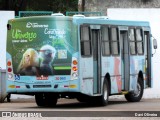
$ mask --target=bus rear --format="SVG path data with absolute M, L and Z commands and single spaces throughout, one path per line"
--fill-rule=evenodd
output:
M 69 92 L 67 91 L 79 92 L 78 80 L 78 54 L 77 31 L 77 26 L 72 22 L 72 18 L 66 17 L 54 17 L 48 16 L 50 17 L 43 17 L 25 18 L 9 20 L 7 27 L 8 31 L 7 36 L 7 91 L 9 93 L 36 94 L 37 93 L 52 92 Z

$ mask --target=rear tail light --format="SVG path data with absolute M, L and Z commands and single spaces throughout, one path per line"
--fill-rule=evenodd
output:
M 73 65 L 77 65 L 78 63 L 78 61 L 77 60 L 73 60 L 72 64 L 73 62 Z
M 7 62 L 8 72 L 12 72 L 12 63 L 9 59 Z
M 8 68 L 8 72 L 12 72 L 12 68 Z
M 72 63 L 71 76 L 71 80 L 79 79 L 78 78 L 78 61 L 76 57 L 72 57 Z
M 14 80 L 14 76 L 13 71 L 12 64 L 11 60 L 8 60 L 7 63 L 7 68 L 8 76 L 8 80 Z
M 12 65 L 11 61 L 8 61 L 7 64 L 7 66 L 11 66 Z
M 77 66 L 73 66 L 72 69 L 73 71 L 77 71 L 78 70 Z

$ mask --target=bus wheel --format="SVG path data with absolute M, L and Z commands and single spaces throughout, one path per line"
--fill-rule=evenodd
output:
M 105 80 L 103 86 L 103 91 L 101 96 L 99 97 L 98 98 L 98 104 L 102 106 L 106 106 L 108 104 L 109 92 L 109 86 L 107 80 Z
M 80 102 L 87 102 L 85 98 L 79 97 L 75 98 Z
M 36 94 L 35 97 L 36 104 L 41 107 L 45 106 L 46 104 L 45 100 L 46 102 L 45 97 L 45 96 L 42 92 L 41 94 Z
M 126 100 L 130 102 L 139 102 L 141 99 L 143 95 L 144 86 L 143 85 L 143 81 L 141 77 L 139 77 L 138 80 L 137 86 L 137 90 L 133 92 L 131 92 L 125 95 Z
M 87 102 L 88 103 L 92 100 L 90 96 L 84 95 L 79 95 L 76 97 L 79 102 Z
M 47 93 L 46 96 L 46 104 L 48 107 L 52 107 L 56 106 L 58 98 L 56 94 L 51 93 Z

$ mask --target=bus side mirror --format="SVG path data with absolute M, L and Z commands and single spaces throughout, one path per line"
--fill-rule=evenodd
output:
M 154 49 L 157 49 L 157 40 L 155 39 L 153 39 L 153 45 Z
M 153 42 L 153 47 L 155 50 L 156 51 L 152 54 L 152 58 L 155 53 L 156 53 L 157 45 L 157 41 L 154 37 Z

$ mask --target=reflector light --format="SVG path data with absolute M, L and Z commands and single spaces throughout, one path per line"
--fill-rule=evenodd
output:
M 11 61 L 8 61 L 7 64 L 7 66 L 11 66 L 12 62 L 11 64 Z
M 69 88 L 76 88 L 78 86 L 74 85 L 69 85 Z
M 64 87 L 70 87 L 68 85 L 64 85 Z
M 8 75 L 9 80 L 10 79 L 14 78 L 13 77 L 13 76 L 10 72 Z
M 11 85 L 9 86 L 7 87 L 9 88 L 15 88 L 15 85 Z
M 78 77 L 78 74 L 74 72 L 72 75 L 74 78 Z
M 20 88 L 20 86 L 16 86 L 16 88 Z
M 78 69 L 75 65 L 72 69 L 73 71 L 77 71 Z
M 8 68 L 8 72 L 12 72 L 12 68 Z
M 73 60 L 73 65 L 77 65 L 78 63 L 78 61 L 77 60 Z

